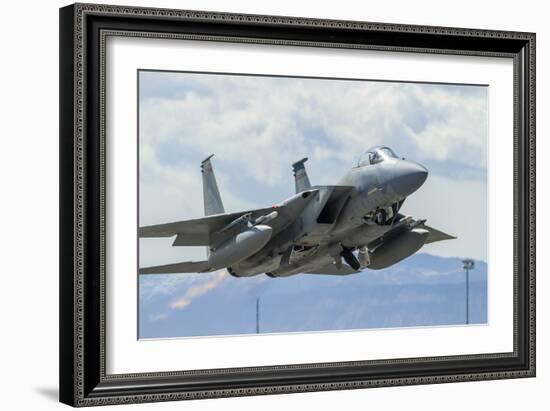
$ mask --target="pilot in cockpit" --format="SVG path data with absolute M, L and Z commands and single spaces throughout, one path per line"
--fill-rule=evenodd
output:
M 384 146 L 375 146 L 370 149 L 362 155 L 359 159 L 358 163 L 358 167 L 361 167 L 376 164 L 390 158 L 398 158 L 396 154 L 388 147 Z

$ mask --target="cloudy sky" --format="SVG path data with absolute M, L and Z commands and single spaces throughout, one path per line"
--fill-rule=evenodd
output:
M 451 85 L 255 76 L 139 71 L 140 225 L 147 225 L 203 216 L 200 163 L 207 155 L 215 154 L 213 162 L 226 212 L 272 205 L 292 195 L 294 187 L 291 164 L 304 156 L 310 157 L 306 165 L 312 184 L 334 184 L 370 146 L 381 144 L 390 146 L 397 154 L 424 164 L 431 173 L 423 187 L 406 200 L 402 213 L 426 219 L 430 225 L 454 235 L 459 239 L 427 246 L 422 250 L 436 255 L 467 257 L 486 260 L 487 152 L 487 88 L 482 86 Z M 203 248 L 170 247 L 171 240 L 148 240 L 140 240 L 140 265 L 161 264 L 191 258 L 204 258 Z
M 430 173 L 425 185 L 407 199 L 402 209 L 403 214 L 428 220 L 428 224 L 459 238 L 426 246 L 421 251 L 438 257 L 466 257 L 487 261 L 487 88 L 482 86 L 452 85 L 209 74 L 139 71 L 139 210 L 140 226 L 203 217 L 200 161 L 214 153 L 213 163 L 226 211 L 236 211 L 272 205 L 292 196 L 295 188 L 290 164 L 303 157 L 310 157 L 306 165 L 312 185 L 334 185 L 369 147 L 381 144 L 389 146 L 399 155 L 426 165 Z M 261 290 L 275 285 L 265 276 L 238 280 L 237 289 L 230 291 L 234 281 L 223 271 L 213 273 L 140 277 L 140 336 L 215 335 L 222 325 L 205 323 L 212 315 L 190 323 L 189 313 L 209 307 L 223 317 L 233 302 L 223 305 L 224 293 L 250 289 L 250 305 L 258 298 L 266 298 Z M 171 247 L 172 239 L 140 239 L 140 267 L 205 258 L 205 247 Z M 435 309 L 412 302 L 402 311 L 422 318 L 421 311 Z M 427 324 L 432 320 L 407 321 L 396 312 L 393 321 L 397 324 Z M 224 334 L 240 333 L 237 322 L 224 321 Z M 330 297 L 316 294 L 320 308 L 332 304 Z M 440 301 L 439 292 L 425 290 L 424 298 Z M 279 298 L 292 298 L 294 286 L 288 286 Z M 453 273 L 462 273 L 460 259 L 454 259 Z M 355 316 L 364 317 L 357 308 L 343 307 Z M 434 265 L 425 272 L 441 273 Z M 373 305 L 366 310 L 372 314 L 378 311 Z M 308 329 L 297 323 L 294 329 Z M 440 260 L 425 260 L 436 265 Z M 312 279 L 311 287 L 320 283 Z

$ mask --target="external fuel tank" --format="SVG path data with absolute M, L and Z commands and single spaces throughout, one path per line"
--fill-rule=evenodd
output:
M 232 237 L 210 252 L 208 260 L 210 269 L 218 269 L 228 267 L 254 254 L 264 247 L 270 239 L 272 234 L 272 228 L 267 225 L 255 225 Z

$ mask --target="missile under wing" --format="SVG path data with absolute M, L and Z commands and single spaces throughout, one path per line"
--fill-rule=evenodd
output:
M 287 200 L 276 206 L 232 213 L 210 215 L 202 218 L 141 227 L 139 231 L 139 238 L 175 237 L 173 246 L 207 246 L 208 260 L 200 261 L 193 261 L 143 268 L 139 269 L 141 274 L 169 273 L 202 272 L 211 271 L 228 266 L 243 259 L 259 250 L 274 236 L 286 228 L 298 218 L 304 209 L 316 196 L 318 190 L 312 189 L 295 195 Z
M 273 207 L 243 211 L 241 212 L 212 215 L 200 218 L 149 226 L 139 227 L 139 237 L 144 238 L 152 238 L 171 237 L 176 236 L 173 246 L 209 246 L 215 241 L 214 238 L 222 229 L 240 217 L 247 215 L 253 220 L 261 216 L 274 211 Z

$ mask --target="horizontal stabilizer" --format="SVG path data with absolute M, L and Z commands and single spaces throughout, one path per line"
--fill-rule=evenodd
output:
M 451 235 L 435 229 L 425 224 L 426 220 L 416 220 L 411 217 L 407 217 L 402 214 L 397 214 L 395 218 L 396 221 L 393 227 L 375 240 L 370 242 L 368 245 L 370 249 L 376 248 L 379 245 L 384 242 L 399 235 L 410 228 L 421 228 L 425 230 L 429 233 L 425 243 L 423 244 L 435 243 L 436 241 L 453 240 L 457 238 L 457 237 Z
M 338 275 L 347 275 L 356 273 L 361 272 L 355 270 L 347 264 L 342 264 L 339 269 L 334 263 L 330 263 L 330 264 L 307 273 L 311 274 L 315 274 Z
M 419 227 L 420 228 L 426 229 L 429 233 L 428 237 L 425 243 L 426 244 L 434 242 L 452 239 L 456 239 L 457 237 L 450 235 L 438 230 L 424 224 L 419 225 Z
M 209 270 L 208 261 L 189 261 L 186 262 L 156 266 L 141 268 L 139 270 L 139 274 L 163 274 L 186 273 L 191 273 L 204 272 Z

